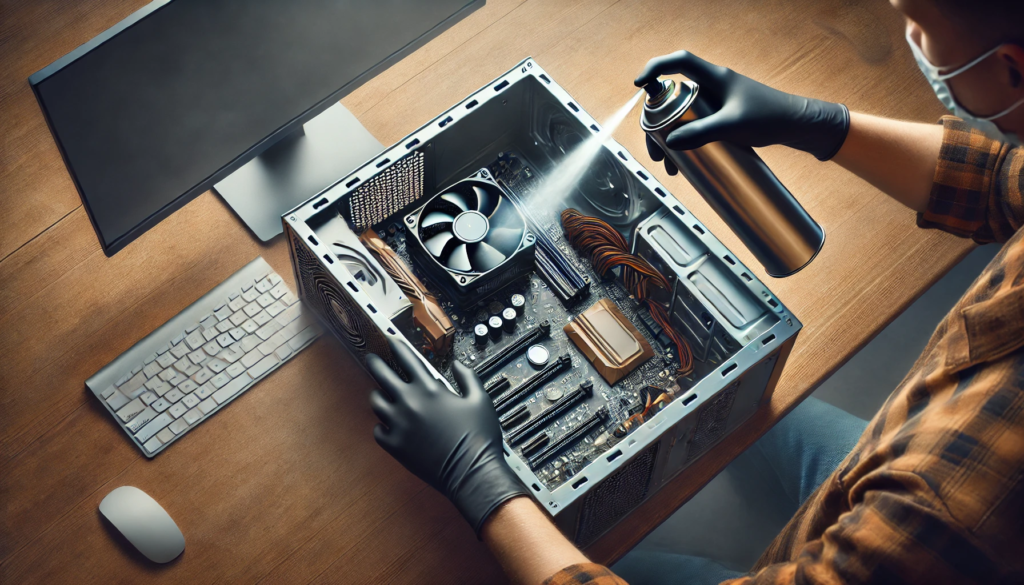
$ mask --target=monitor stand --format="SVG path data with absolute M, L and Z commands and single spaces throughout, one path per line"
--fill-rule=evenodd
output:
M 282 139 L 214 186 L 217 192 L 260 240 L 267 241 L 283 232 L 281 216 L 340 179 L 381 152 L 384 146 L 371 135 L 349 111 L 339 102 L 305 124 L 298 130 Z

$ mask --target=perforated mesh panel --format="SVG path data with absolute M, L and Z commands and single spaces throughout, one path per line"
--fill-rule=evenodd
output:
M 583 503 L 577 527 L 575 542 L 577 546 L 583 547 L 588 545 L 613 526 L 646 498 L 655 466 L 659 443 L 654 443 L 627 465 L 590 491 Z
M 723 437 L 736 395 L 739 383 L 737 382 L 724 389 L 711 401 L 704 406 L 698 416 L 686 460 L 688 464 L 701 455 L 710 447 Z
M 357 188 L 349 199 L 351 221 L 357 234 L 380 222 L 422 197 L 424 188 L 424 156 L 422 152 L 416 151 L 398 161 Z
M 376 353 L 386 360 L 392 367 L 398 367 L 383 334 L 348 293 L 322 266 L 318 260 L 292 231 L 288 230 L 297 276 L 297 281 L 300 295 L 303 301 L 316 312 L 321 319 L 328 324 L 335 336 L 343 342 L 355 353 L 361 357 L 368 353 Z

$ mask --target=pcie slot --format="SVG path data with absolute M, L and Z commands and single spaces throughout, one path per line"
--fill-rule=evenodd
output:
M 594 415 L 571 432 L 565 435 L 558 440 L 548 446 L 542 451 L 534 456 L 530 457 L 528 463 L 532 471 L 535 470 L 552 458 L 570 447 L 585 436 L 608 418 L 608 412 L 606 408 L 602 406 Z
M 521 404 L 521 405 L 500 418 L 499 423 L 502 428 L 506 429 L 513 425 L 515 421 L 529 415 L 529 411 L 526 404 Z
M 548 236 L 541 226 L 533 217 L 516 193 L 508 187 L 507 183 L 502 182 L 509 192 L 510 198 L 520 210 L 526 219 L 529 227 L 535 236 L 535 261 L 538 271 L 563 303 L 572 304 L 588 295 L 590 283 L 569 261 Z
M 513 446 L 518 444 L 550 422 L 578 404 L 583 400 L 593 395 L 593 384 L 590 380 L 586 380 L 575 390 L 566 395 L 556 404 L 541 414 L 537 418 L 518 428 L 508 436 L 508 443 Z
M 486 384 L 484 389 L 488 395 L 492 396 L 508 389 L 511 384 L 507 377 L 502 375 Z
M 523 382 L 518 386 L 499 396 L 494 402 L 495 409 L 499 412 L 503 410 L 549 381 L 553 377 L 571 365 L 571 359 L 568 353 L 560 356 L 553 362 Z
M 479 377 L 484 378 L 490 375 L 501 366 L 524 350 L 535 341 L 550 334 L 550 321 L 544 320 L 539 324 L 525 332 L 511 343 L 482 361 L 475 367 L 475 371 Z
M 538 435 L 531 441 L 522 447 L 522 455 L 528 458 L 544 447 L 549 443 L 550 439 L 549 434 L 543 433 Z

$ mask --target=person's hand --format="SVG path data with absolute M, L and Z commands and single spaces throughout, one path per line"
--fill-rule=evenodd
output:
M 514 497 L 528 493 L 504 459 L 501 432 L 496 412 L 476 373 L 458 361 L 454 361 L 453 372 L 462 396 L 455 395 L 431 375 L 423 363 L 406 344 L 389 341 L 393 354 L 410 379 L 407 383 L 374 353 L 367 356 L 368 369 L 385 391 L 375 390 L 370 395 L 372 409 L 381 422 L 373 431 L 377 443 L 413 473 L 451 500 L 479 536 L 483 523 L 499 505 Z
M 829 160 L 840 150 L 849 130 L 849 113 L 846 106 L 798 96 L 776 90 L 726 68 L 710 64 L 685 50 L 651 59 L 634 83 L 639 87 L 646 85 L 662 75 L 682 74 L 699 84 L 698 98 L 710 107 L 713 113 L 684 124 L 672 132 L 666 139 L 668 147 L 677 150 L 694 149 L 711 142 L 726 141 L 745 146 L 754 147 L 781 144 L 810 153 L 822 161 Z M 674 176 L 676 169 L 649 135 L 647 141 L 649 154 L 656 162 L 665 159 L 666 170 Z

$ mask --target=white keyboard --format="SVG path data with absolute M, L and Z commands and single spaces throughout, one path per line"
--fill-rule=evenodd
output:
M 117 423 L 149 458 L 154 456 L 307 346 L 320 335 L 321 330 L 310 312 L 305 310 L 296 296 L 262 258 L 258 257 L 131 348 L 86 381 L 87 386 L 111 413 Z

